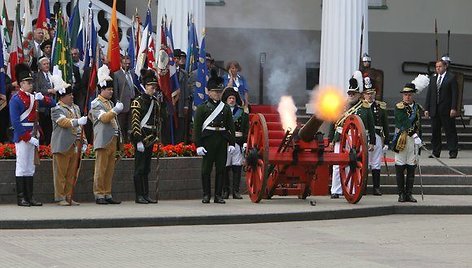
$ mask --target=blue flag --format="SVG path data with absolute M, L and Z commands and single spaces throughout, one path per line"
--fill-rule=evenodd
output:
M 198 61 L 197 76 L 197 80 L 196 87 L 194 93 L 194 105 L 197 106 L 201 104 L 206 101 L 208 97 L 206 94 L 206 90 L 205 90 L 207 83 L 208 69 L 206 63 L 206 59 L 205 38 L 205 34 L 202 39 L 202 42 L 200 48 Z

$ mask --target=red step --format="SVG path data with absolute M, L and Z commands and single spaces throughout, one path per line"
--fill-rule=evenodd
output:
M 250 108 L 250 113 L 260 113 L 264 114 L 269 113 L 278 113 L 276 107 L 271 105 L 251 105 Z
M 278 120 L 277 122 L 273 122 L 269 121 L 268 123 L 267 121 L 267 126 L 269 131 L 275 130 L 277 131 L 284 130 L 282 129 L 282 125 Z

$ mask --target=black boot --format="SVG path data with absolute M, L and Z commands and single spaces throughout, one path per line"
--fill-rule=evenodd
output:
M 146 204 L 150 203 L 148 201 L 144 199 L 143 194 L 144 196 L 143 184 L 142 180 L 136 174 L 134 178 L 134 182 L 136 197 L 135 202 L 139 204 Z
M 241 176 L 242 166 L 234 166 L 233 164 L 232 168 L 233 172 L 233 195 L 233 199 L 243 199 L 241 195 L 240 194 L 240 184 Z
M 378 169 L 374 169 L 372 170 L 373 188 L 373 195 L 377 196 L 381 196 L 382 194 L 380 190 L 380 170 Z
M 16 184 L 17 198 L 17 202 L 18 206 L 30 206 L 30 203 L 26 200 L 24 182 L 23 183 L 24 178 L 22 177 L 16 177 Z
M 24 177 L 24 183 L 26 190 L 26 197 L 31 206 L 42 206 L 42 203 L 37 201 L 33 198 L 33 176 L 29 176 L 31 177 Z
M 405 196 L 405 176 L 404 172 L 406 167 L 406 165 L 395 165 L 396 175 L 397 187 L 399 196 L 398 201 L 399 202 L 404 202 L 406 201 Z
M 412 191 L 414 183 L 415 173 L 416 165 L 407 165 L 406 170 L 407 168 L 407 175 L 406 180 L 405 201 L 408 202 L 415 202 L 416 204 L 417 200 L 412 196 Z
M 229 197 L 230 190 L 229 185 L 229 178 L 230 174 L 231 166 L 226 166 L 225 169 L 223 179 L 223 183 L 222 198 L 224 199 L 228 199 Z M 233 174 L 233 181 L 234 179 L 234 172 Z
M 156 199 L 152 199 L 149 195 L 149 181 L 147 176 L 145 176 L 143 182 L 143 186 L 144 192 L 143 196 L 146 201 L 148 201 L 148 203 L 152 203 L 154 204 L 158 202 Z

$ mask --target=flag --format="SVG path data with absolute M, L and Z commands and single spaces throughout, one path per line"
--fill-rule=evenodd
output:
M 31 11 L 29 1 L 24 1 L 23 25 L 22 30 L 23 36 L 25 39 L 32 40 L 33 30 L 32 24 Z
M 83 60 L 84 52 L 84 29 L 83 18 L 80 20 L 79 31 L 77 35 L 77 39 L 75 43 L 72 43 L 71 41 L 71 46 L 77 48 L 79 52 L 80 59 Z
M 56 34 L 54 38 L 53 44 L 54 44 L 52 57 L 51 61 L 53 68 L 58 68 L 62 73 L 62 77 L 65 82 L 71 83 L 72 79 L 72 60 L 70 51 L 69 36 L 68 38 L 67 26 L 62 15 L 62 11 L 60 9 L 57 16 L 56 30 Z
M 155 41 L 155 35 L 156 34 L 152 33 L 151 34 L 148 41 L 147 56 L 147 65 L 148 69 L 152 69 L 152 70 L 156 71 L 156 58 L 155 54 L 156 50 Z
M 117 17 L 116 10 L 116 0 L 113 0 L 113 5 L 109 31 L 108 36 L 109 35 L 107 56 L 108 60 L 108 66 L 111 73 L 119 70 L 121 66 L 120 61 L 121 63 L 121 58 L 119 42 L 119 37 Z
M 76 47 L 79 31 L 80 31 L 81 21 L 79 10 L 78 1 L 77 1 L 75 6 L 73 9 L 72 14 L 69 21 L 68 27 L 68 31 L 70 38 L 70 44 L 74 47 Z
M 200 48 L 198 62 L 197 75 L 197 79 L 196 86 L 194 92 L 194 105 L 197 106 L 201 104 L 205 101 L 206 101 L 208 97 L 206 93 L 206 89 L 208 73 L 208 69 L 206 63 L 205 33 L 203 33 L 203 36 Z
M 199 51 L 198 44 L 198 40 L 195 26 L 192 15 L 190 15 L 187 22 L 188 28 L 188 44 L 187 53 L 186 64 L 186 68 L 185 68 L 189 74 L 194 70 L 197 69 L 198 55 Z
M 136 29 L 135 31 L 135 23 L 137 14 L 135 14 L 132 19 L 131 29 L 131 33 L 129 37 L 129 45 L 126 53 L 130 58 L 130 69 L 134 69 L 135 63 L 135 59 L 136 55 L 135 50 L 135 41 L 136 43 L 135 36 Z
M 19 3 L 19 1 L 16 9 L 17 11 L 16 19 L 14 22 L 14 26 L 12 35 L 12 39 L 10 47 L 10 54 L 8 68 L 8 72 L 12 80 L 12 82 L 16 81 L 16 79 L 15 66 L 20 63 L 24 62 L 23 51 L 21 44 L 20 20 L 19 12 L 20 10 Z
M 89 3 L 86 22 L 85 39 L 85 43 L 84 66 L 90 68 L 89 82 L 87 86 L 87 92 L 85 105 L 84 110 L 85 115 L 89 109 L 91 101 L 95 98 L 96 93 L 97 71 L 97 62 L 98 56 L 97 41 L 97 33 L 94 22 L 93 17 L 92 2 L 91 4 L 91 0 Z
M 144 27 L 141 38 L 141 43 L 140 41 L 136 60 L 135 73 L 139 78 L 140 76 L 140 71 L 145 65 L 145 63 L 147 67 L 147 65 L 145 61 L 146 59 L 148 43 L 149 39 L 152 29 L 151 14 L 150 8 L 148 5 Z
M 36 23 L 36 28 L 39 29 L 39 28 L 44 30 L 45 35 L 48 34 L 50 26 L 50 22 L 49 5 L 49 0 L 41 0 L 40 2 L 40 6 L 38 16 Z
M 164 17 L 161 23 L 161 41 L 160 48 L 158 54 L 158 66 L 157 64 L 158 80 L 159 86 L 164 96 L 166 101 L 172 103 L 172 89 L 170 77 L 169 66 L 169 56 L 170 50 L 168 46 L 167 47 L 167 42 Z
M 4 65 L 5 67 L 4 54 L 4 43 L 3 34 L 0 30 L 0 94 L 5 95 L 6 95 L 6 85 L 5 70 Z
M 8 30 L 7 23 L 9 20 L 5 2 L 5 0 L 3 0 L 3 7 L 1 15 L 0 23 L 1 25 L 0 30 L 2 31 L 2 35 L 5 41 L 7 46 L 10 46 L 11 42 L 11 36 Z
M 180 87 L 178 79 L 176 64 L 174 56 L 173 37 L 171 29 L 172 29 L 172 23 L 170 23 L 169 30 L 166 26 L 165 29 L 167 45 L 168 49 L 167 49 L 169 57 L 169 65 L 168 63 L 169 72 L 171 83 L 171 90 L 172 98 L 180 92 Z

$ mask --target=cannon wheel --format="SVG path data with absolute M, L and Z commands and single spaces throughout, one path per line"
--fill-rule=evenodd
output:
M 357 203 L 362 197 L 367 182 L 368 168 L 368 155 L 367 140 L 364 125 L 360 117 L 356 115 L 351 115 L 345 120 L 340 140 L 340 153 L 349 153 L 349 164 L 339 165 L 340 171 L 341 183 L 344 196 L 349 203 Z
M 246 160 L 249 154 L 257 154 L 257 158 L 254 165 L 246 165 L 246 183 L 249 196 L 252 202 L 257 203 L 263 198 L 268 177 L 269 163 L 268 157 L 269 153 L 269 141 L 267 124 L 265 118 L 262 114 L 258 113 L 251 116 L 250 126 L 247 143 Z

